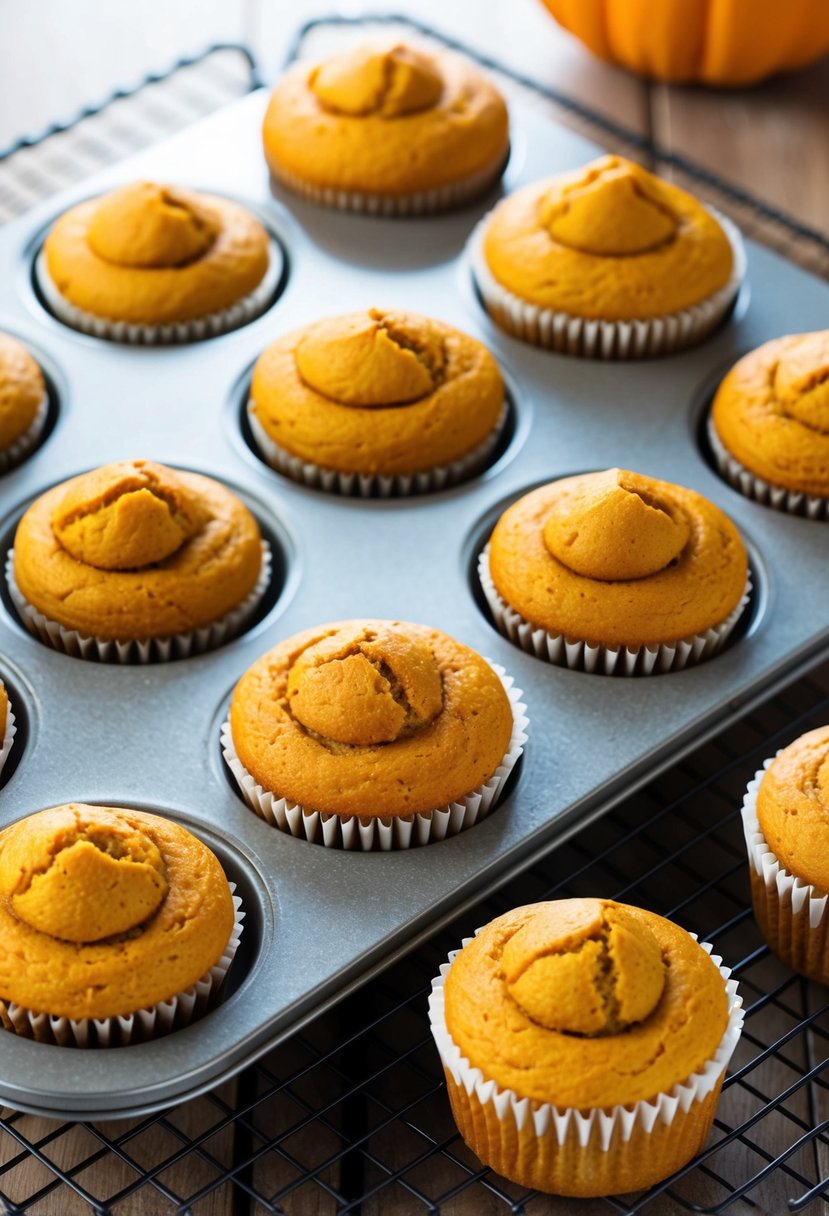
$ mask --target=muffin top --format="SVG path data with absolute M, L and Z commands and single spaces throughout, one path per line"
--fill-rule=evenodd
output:
M 501 201 L 488 219 L 483 236 L 483 253 L 490 271 L 501 286 L 532 305 L 581 317 L 614 320 L 646 319 L 670 314 L 702 302 L 725 286 L 731 276 L 734 258 L 728 237 L 713 215 L 692 196 L 621 157 L 605 156 L 576 171 L 530 184 Z
M 262 788 L 312 810 L 344 816 L 398 816 L 432 811 L 466 795 L 492 776 L 508 749 L 513 723 L 511 706 L 501 681 L 484 658 L 442 632 L 421 625 L 384 620 L 352 620 L 309 629 L 286 640 L 260 658 L 244 675 L 234 690 L 230 713 L 232 739 L 241 762 Z
M 785 869 L 795 877 L 814 886 L 821 895 L 829 894 L 829 726 L 824 726 L 800 736 L 776 757 L 764 774 L 758 790 L 756 812 L 765 839 Z
M 444 186 L 475 173 L 507 156 L 508 122 L 506 106 L 499 92 L 467 59 L 449 52 L 423 49 L 387 40 L 362 44 L 318 63 L 299 62 L 275 86 L 264 120 L 263 135 L 266 158 L 275 177 L 286 171 L 312 185 L 391 195 L 400 195 Z
M 772 485 L 816 496 L 829 497 L 829 329 L 818 332 L 785 336 L 766 343 L 740 359 L 720 383 L 712 408 L 712 423 L 722 444 L 747 469 Z
M 40 367 L 24 345 L 10 334 L 0 333 L 0 452 L 8 448 L 30 428 L 46 396 L 46 387 Z
M 551 634 L 598 645 L 635 647 L 674 642 L 697 635 L 726 619 L 743 597 L 747 576 L 747 554 L 736 527 L 718 507 L 692 490 L 623 470 L 615 469 L 552 481 L 522 497 L 500 517 L 490 540 L 490 573 L 499 595 L 529 622 Z
M 648 1100 L 684 1081 L 715 1055 L 728 1023 L 728 1002 L 723 977 L 709 956 L 686 931 L 653 913 L 609 900 L 584 898 L 541 903 L 517 908 L 493 920 L 457 955 L 445 981 L 445 1014 L 448 1033 L 470 1064 L 521 1098 L 584 1110 Z
M 166 1000 L 189 987 L 217 962 L 228 942 L 234 921 L 233 903 L 226 877 L 215 855 L 187 830 L 163 818 L 133 810 L 70 803 L 31 815 L 0 831 L 0 996 L 33 1011 L 74 1018 L 102 1018 L 124 1015 Z
M 18 524 L 14 545 L 14 576 L 23 597 L 49 619 L 73 630 L 104 639 L 141 639 L 188 632 L 216 621 L 248 597 L 258 581 L 263 549 L 256 521 L 241 501 L 218 481 L 137 459 L 103 466 L 53 487 L 34 502 Z
M 106 319 L 138 324 L 163 325 L 188 321 L 222 311 L 252 292 L 265 276 L 269 261 L 269 241 L 265 229 L 249 211 L 226 198 L 148 182 L 135 182 L 72 207 L 56 221 L 45 240 L 44 253 L 49 276 L 62 296 L 81 310 Z
M 303 459 L 337 471 L 387 475 L 413 473 L 451 462 L 478 447 L 496 427 L 504 407 L 504 390 L 497 364 L 485 346 L 441 321 L 406 312 L 372 309 L 320 321 L 280 338 L 261 354 L 254 371 L 251 393 L 253 412 L 266 432 L 281 448 Z

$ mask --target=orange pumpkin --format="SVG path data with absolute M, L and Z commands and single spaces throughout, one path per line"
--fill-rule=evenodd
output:
M 543 0 L 555 19 L 598 56 L 644 75 L 667 81 L 695 81 L 707 84 L 737 86 L 754 83 L 776 72 L 801 68 L 829 51 L 829 0 L 732 0 Z

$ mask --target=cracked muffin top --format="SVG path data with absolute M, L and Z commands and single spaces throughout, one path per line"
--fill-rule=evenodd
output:
M 712 408 L 712 424 L 721 443 L 745 468 L 772 485 L 818 497 L 829 497 L 829 330 L 785 336 L 766 343 L 740 359 L 720 383 Z
M 491 168 L 497 173 L 508 151 L 508 115 L 499 91 L 464 57 L 446 51 L 428 50 L 388 40 L 365 43 L 317 63 L 298 62 L 280 80 L 273 91 L 263 124 L 264 152 L 273 176 L 322 188 L 395 196 L 441 188 Z
M 457 955 L 444 982 L 447 1031 L 470 1064 L 521 1098 L 584 1110 L 648 1100 L 682 1082 L 714 1056 L 728 1023 L 728 1000 L 722 976 L 710 957 L 684 929 L 652 913 L 609 900 L 585 898 L 541 903 L 517 908 L 493 920 Z
M 46 397 L 46 386 L 40 367 L 24 345 L 11 335 L 0 332 L 0 452 L 8 448 L 31 427 Z
M 493 774 L 508 750 L 513 724 L 511 705 L 502 683 L 485 658 L 438 630 L 398 621 L 354 620 L 321 626 L 293 636 L 262 656 L 238 682 L 231 702 L 230 723 L 234 747 L 243 765 L 262 788 L 314 811 L 345 816 L 398 816 L 433 811 L 473 791 Z
M 605 156 L 576 171 L 527 185 L 499 203 L 488 219 L 482 240 L 486 264 L 498 283 L 519 298 L 538 307 L 591 319 L 619 320 L 644 319 L 671 314 L 702 302 L 725 286 L 731 276 L 734 260 L 730 240 L 714 216 L 691 195 L 619 156 Z
M 48 619 L 85 635 L 116 640 L 155 638 L 188 632 L 215 622 L 247 598 L 257 583 L 262 561 L 262 544 L 256 520 L 234 494 L 210 478 L 137 459 L 103 466 L 53 487 L 30 506 L 18 525 L 14 545 L 13 574 L 22 596 Z
M 60 295 L 77 308 L 101 318 L 133 324 L 165 325 L 189 321 L 223 311 L 253 291 L 265 276 L 270 261 L 267 231 L 249 211 L 228 199 L 150 182 L 135 182 L 72 207 L 56 221 L 45 240 L 44 255 L 49 277 Z
M 829 726 L 824 726 L 800 736 L 776 756 L 764 774 L 757 793 L 756 813 L 764 837 L 783 867 L 798 879 L 815 887 L 819 896 L 829 894 Z
M 495 359 L 481 343 L 442 322 L 408 312 L 372 309 L 324 320 L 285 335 L 267 348 L 256 363 L 251 390 L 251 410 L 268 436 L 284 450 L 314 464 L 346 473 L 389 475 L 415 473 L 452 462 L 481 445 L 498 425 L 504 406 L 504 387 Z
M 134 810 L 70 804 L 32 814 L 0 832 L 0 997 L 33 1011 L 74 1018 L 105 1018 L 132 1013 L 181 993 L 209 970 L 222 955 L 234 923 L 234 908 L 227 880 L 215 855 L 187 830 L 163 818 Z

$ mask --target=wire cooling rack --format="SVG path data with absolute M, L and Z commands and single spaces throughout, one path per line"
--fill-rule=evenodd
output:
M 738 810 L 746 783 L 765 758 L 803 731 L 829 721 L 829 663 L 743 719 L 475 908 L 408 957 L 219 1089 L 163 1114 L 121 1122 L 69 1125 L 7 1111 L 0 1113 L 0 1203 L 10 1216 L 191 1216 L 508 1216 L 672 1215 L 685 1212 L 779 1215 L 822 1208 L 829 1198 L 829 991 L 793 975 L 766 949 L 751 916 L 747 868 Z M 560 1200 L 524 1191 L 484 1170 L 455 1133 L 425 1013 L 429 982 L 450 950 L 479 925 L 517 904 L 545 898 L 587 894 L 616 897 L 670 916 L 712 942 L 736 972 L 747 1009 L 746 1029 L 726 1081 L 709 1147 L 684 1171 L 644 1195 L 589 1201 Z M 0 159 L 0 219 L 24 208 L 87 172 L 179 127 L 257 83 L 244 48 L 221 48 L 105 108 Z M 589 137 L 682 178 L 737 219 L 745 231 L 817 272 L 829 273 L 829 241 L 709 174 L 702 173 L 555 91 L 539 88 L 490 62 L 501 77 Z M 293 55 L 345 25 L 375 25 L 369 22 L 317 21 L 301 30 Z M 412 25 L 393 17 L 382 24 Z

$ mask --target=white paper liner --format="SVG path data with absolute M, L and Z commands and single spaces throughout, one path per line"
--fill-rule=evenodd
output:
M 372 817 L 342 816 L 314 811 L 263 789 L 243 765 L 236 753 L 229 722 L 224 722 L 220 730 L 223 755 L 248 807 L 271 825 L 295 837 L 332 848 L 363 851 L 387 851 L 425 845 L 458 834 L 484 819 L 495 806 L 507 780 L 523 751 L 529 722 L 521 690 L 514 687 L 514 680 L 498 665 L 491 663 L 509 698 L 513 717 L 513 727 L 507 752 L 490 778 L 459 800 L 431 811 L 407 816 Z
M 707 435 L 719 473 L 726 482 L 746 497 L 763 505 L 783 512 L 815 520 L 829 520 L 829 496 L 815 496 L 771 484 L 750 471 L 725 448 L 714 426 L 713 419 L 709 416 L 707 424 Z
M 283 168 L 271 166 L 271 174 L 277 182 L 314 203 L 344 211 L 383 216 L 413 216 L 433 214 L 458 208 L 485 193 L 503 174 L 509 154 L 499 156 L 497 160 L 472 174 L 444 186 L 400 195 L 373 193 L 318 186 Z
M 508 414 L 508 409 L 505 405 L 493 430 L 484 441 L 465 455 L 449 463 L 416 473 L 386 475 L 341 472 L 306 461 L 277 445 L 264 429 L 253 411 L 252 400 L 247 407 L 248 420 L 255 443 L 269 466 L 278 472 L 309 487 L 348 496 L 385 498 L 435 492 L 457 484 L 471 477 L 483 467 L 500 439 Z
M 150 1040 L 182 1027 L 206 1013 L 217 997 L 238 949 L 242 933 L 245 915 L 240 898 L 235 895 L 235 884 L 229 882 L 234 908 L 234 922 L 229 939 L 219 959 L 209 970 L 187 989 L 158 1004 L 141 1009 L 131 1014 L 100 1019 L 74 1019 L 33 1012 L 14 1002 L 0 1001 L 0 1025 L 6 1030 L 36 1041 L 66 1047 L 117 1047 Z
M 751 575 L 749 570 L 742 599 L 724 621 L 701 633 L 673 642 L 635 647 L 594 645 L 586 641 L 553 634 L 534 626 L 505 601 L 495 587 L 489 567 L 489 543 L 479 556 L 478 573 L 482 589 L 496 626 L 509 640 L 530 654 L 556 665 L 595 674 L 623 676 L 641 676 L 678 671 L 706 660 L 722 648 L 750 600 L 752 585 Z
M 246 324 L 265 311 L 272 301 L 282 273 L 284 259 L 272 239 L 269 243 L 269 263 L 263 278 L 253 291 L 223 310 L 187 321 L 154 326 L 105 318 L 81 309 L 72 304 L 62 295 L 49 274 L 42 250 L 37 256 L 34 269 L 37 284 L 50 310 L 63 323 L 88 335 L 133 345 L 165 345 L 187 343 L 217 336 Z
M 19 464 L 35 447 L 43 431 L 48 416 L 49 406 L 49 393 L 45 393 L 30 426 L 7 447 L 0 451 L 0 475 Z
M 7 703 L 7 709 L 4 735 L 0 743 L 0 775 L 10 753 L 17 730 L 16 723 L 16 719 L 9 699 Z
M 430 1028 L 443 1065 L 456 1084 L 484 1105 L 492 1104 L 500 1121 L 511 1118 L 519 1132 L 531 1118 L 536 1138 L 552 1136 L 561 1148 L 570 1137 L 583 1149 L 592 1143 L 606 1153 L 614 1140 L 628 1141 L 637 1126 L 649 1134 L 658 1122 L 670 1125 L 680 1110 L 686 1114 L 694 1102 L 701 1101 L 713 1091 L 726 1069 L 741 1035 L 744 1019 L 741 999 L 729 968 L 723 966 L 721 957 L 713 954 L 712 944 L 702 942 L 701 946 L 718 968 L 725 984 L 728 1001 L 728 1023 L 722 1039 L 713 1057 L 687 1079 L 649 1101 L 641 1100 L 630 1106 L 616 1105 L 610 1108 L 595 1108 L 586 1112 L 573 1108 L 562 1108 L 520 1097 L 512 1090 L 499 1087 L 494 1080 L 487 1080 L 481 1070 L 472 1066 L 449 1035 L 445 1020 L 444 993 L 445 978 L 460 950 L 450 952 L 447 963 L 441 965 L 439 976 L 433 979 L 429 1005 Z M 464 947 L 474 939 L 463 940 Z
M 237 635 L 258 606 L 270 582 L 272 562 L 272 554 L 268 542 L 262 541 L 262 563 L 256 585 L 243 602 L 217 621 L 196 630 L 157 638 L 116 640 L 96 638 L 65 627 L 45 616 L 24 598 L 15 580 L 13 568 L 14 550 L 9 551 L 6 564 L 6 576 L 9 592 L 20 619 L 29 631 L 47 645 L 74 657 L 123 664 L 135 662 L 143 664 L 151 662 L 185 658 L 217 648 Z
M 700 341 L 715 328 L 733 304 L 745 275 L 747 262 L 741 235 L 733 223 L 713 208 L 709 209 L 725 232 L 731 245 L 733 256 L 732 272 L 726 284 L 700 303 L 661 317 L 615 321 L 583 318 L 549 308 L 540 308 L 523 300 L 499 284 L 488 267 L 483 248 L 483 234 L 491 216 L 485 216 L 474 229 L 467 244 L 467 256 L 486 310 L 503 329 L 521 340 L 560 353 L 602 359 L 627 359 L 649 357 L 679 351 Z
M 745 841 L 750 862 L 756 874 L 763 882 L 768 892 L 775 894 L 781 905 L 790 907 L 793 915 L 807 919 L 811 930 L 816 930 L 828 916 L 829 895 L 820 893 L 813 885 L 805 882 L 791 874 L 781 863 L 768 844 L 763 834 L 756 812 L 758 790 L 766 770 L 774 762 L 772 757 L 764 762 L 763 766 L 749 783 L 743 801 L 741 812 Z

